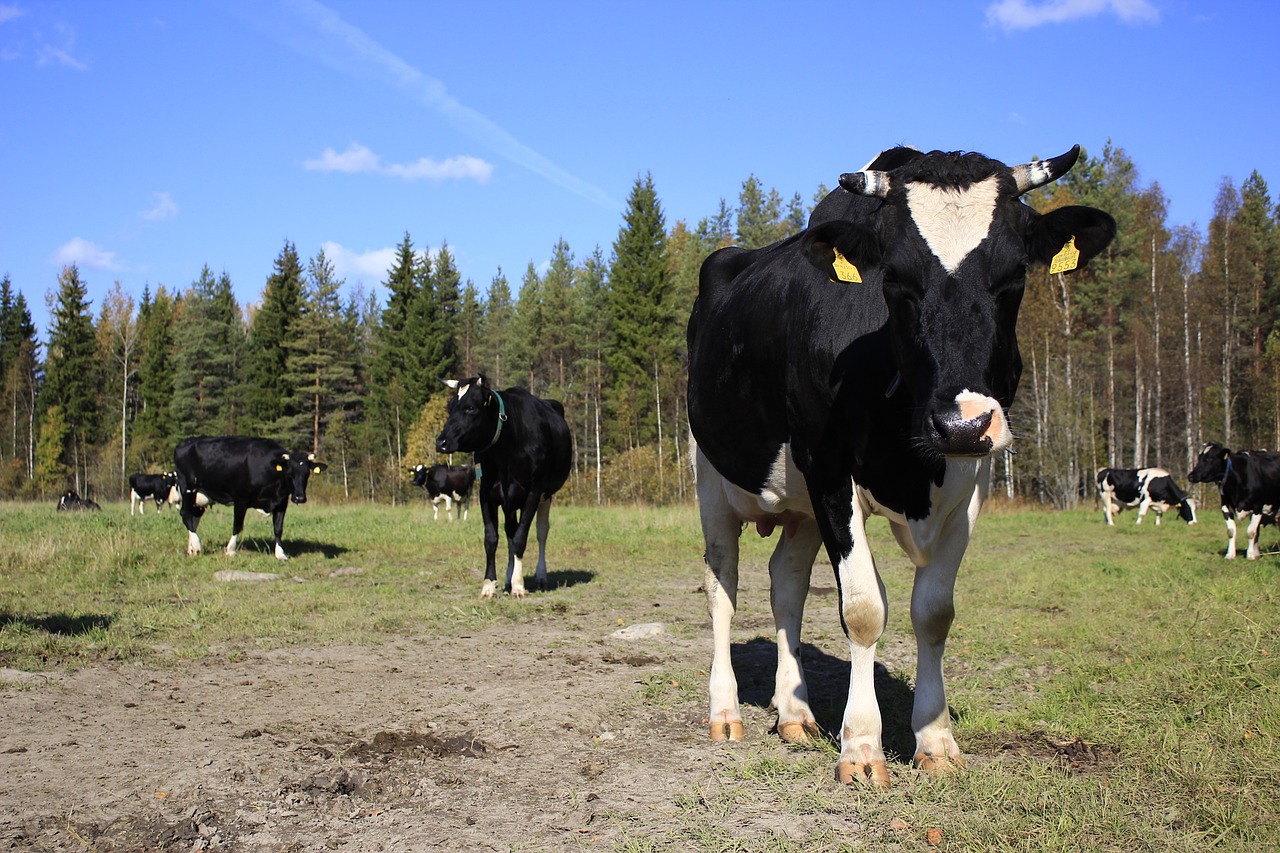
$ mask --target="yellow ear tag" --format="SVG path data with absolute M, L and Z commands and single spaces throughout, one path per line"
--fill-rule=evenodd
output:
M 283 472 L 284 468 L 280 465 L 276 465 L 274 469 L 278 472 Z
M 836 275 L 836 281 L 851 283 L 863 283 L 860 274 L 856 266 L 845 258 L 839 250 L 833 248 L 834 255 L 833 268 Z
M 312 473 L 317 474 L 321 473 L 321 469 L 318 465 L 312 468 Z
M 1079 264 L 1080 253 L 1075 244 L 1074 235 L 1052 259 L 1049 270 L 1050 274 L 1055 274 L 1075 270 Z

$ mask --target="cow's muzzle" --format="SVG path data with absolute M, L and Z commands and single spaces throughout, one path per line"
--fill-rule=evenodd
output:
M 291 501 L 296 504 L 302 504 L 308 502 L 305 494 L 302 495 L 294 494 L 291 497 Z
M 984 456 L 1007 448 L 1013 443 L 1002 406 L 992 397 L 966 391 L 959 394 L 951 405 L 937 408 L 926 418 L 925 429 L 927 438 L 932 446 L 943 455 L 969 457 Z

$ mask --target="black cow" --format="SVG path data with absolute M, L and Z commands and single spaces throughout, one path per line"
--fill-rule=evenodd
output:
M 91 499 L 85 498 L 81 498 L 75 490 L 68 490 L 65 494 L 61 496 L 56 507 L 57 511 L 101 510 L 100 505 Z
M 129 482 L 131 489 L 131 517 L 136 508 L 140 514 L 145 514 L 145 503 L 148 498 L 154 500 L 158 513 L 166 503 L 177 504 L 181 499 L 177 487 L 177 472 L 168 472 L 163 474 L 149 474 L 137 473 L 130 475 Z
M 280 560 L 287 560 L 281 541 L 284 518 L 289 502 L 305 504 L 307 483 L 311 474 L 323 471 L 328 466 L 315 460 L 314 454 L 292 454 L 276 442 L 268 439 L 242 436 L 212 437 L 203 436 L 184 439 L 176 448 L 174 457 L 181 500 L 182 519 L 189 532 L 188 555 L 199 555 L 202 550 L 197 528 L 206 507 L 212 503 L 233 505 L 233 531 L 225 552 L 234 557 L 247 510 L 252 508 L 271 513 L 274 521 L 275 557 Z
M 547 585 L 545 547 L 551 498 L 565 483 L 571 467 L 572 441 L 561 402 L 541 399 L 518 387 L 499 392 L 489 387 L 487 379 L 482 375 L 463 380 L 445 380 L 445 384 L 457 393 L 448 402 L 448 418 L 435 443 L 438 453 L 474 452 L 480 505 L 485 529 L 486 569 L 481 598 L 491 598 L 497 589 L 495 559 L 498 542 L 498 510 L 502 509 L 508 550 L 505 590 L 518 597 L 526 596 L 522 562 L 531 523 L 536 512 L 539 553 L 534 588 L 544 590 Z
M 1114 525 L 1113 515 L 1126 507 L 1138 506 L 1137 525 L 1141 523 L 1149 508 L 1156 513 L 1156 524 L 1160 525 L 1163 514 L 1171 508 L 1176 508 L 1180 517 L 1189 524 L 1196 524 L 1194 501 L 1176 485 L 1168 471 L 1158 468 L 1125 469 L 1117 468 L 1101 468 L 1096 475 L 1098 494 L 1103 504 L 1107 525 Z
M 469 515 L 470 494 L 475 480 L 475 471 L 473 467 L 465 465 L 453 466 L 438 464 L 429 467 L 419 464 L 412 471 L 413 476 L 412 484 L 426 489 L 433 508 L 433 520 L 438 520 L 439 503 L 444 502 L 447 520 L 453 521 L 452 507 L 457 504 L 459 517 L 465 521 Z
M 1280 453 L 1264 451 L 1232 451 L 1215 441 L 1204 444 L 1195 466 L 1187 477 L 1192 483 L 1217 483 L 1222 510 L 1228 533 L 1225 559 L 1234 559 L 1236 555 L 1236 518 L 1246 514 L 1251 516 L 1247 531 L 1247 558 L 1256 560 L 1260 555 L 1258 536 L 1261 526 L 1277 523 L 1277 515 L 1280 511 Z
M 816 206 L 805 231 L 765 248 L 723 248 L 706 259 L 688 329 L 690 369 L 688 397 L 707 570 L 704 582 L 715 640 L 710 682 L 711 738 L 737 740 L 744 735 L 729 647 L 738 586 L 738 539 L 743 521 L 755 524 L 761 535 L 784 529 L 769 565 L 778 654 L 774 699 L 778 732 L 785 741 L 807 741 L 816 728 L 799 657 L 802 615 L 815 555 L 824 546 L 836 573 L 842 626 L 850 642 L 851 675 L 836 774 L 841 781 L 889 785 L 873 678 L 876 645 L 887 621 L 887 601 L 864 532 L 869 514 L 886 516 L 898 542 L 917 568 L 910 610 L 919 653 L 913 716 L 916 766 L 935 774 L 963 761 L 951 730 L 942 672 L 943 649 L 953 618 L 953 583 L 990 481 L 992 457 L 1013 443 L 1006 417 L 1022 371 L 1015 330 L 1028 265 L 1051 262 L 1051 272 L 1071 270 L 1105 248 L 1115 234 L 1114 219 L 1098 209 L 1066 205 L 1041 216 L 1019 198 L 1066 173 L 1078 158 L 1079 146 L 1060 156 L 1011 168 L 981 155 L 896 149 L 883 153 L 863 171 L 840 176 L 838 187 Z

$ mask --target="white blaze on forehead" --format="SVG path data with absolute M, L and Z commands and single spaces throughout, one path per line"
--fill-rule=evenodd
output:
M 930 249 L 949 273 L 953 273 L 964 259 L 988 234 L 993 218 L 998 195 L 997 179 L 993 176 L 964 189 L 944 188 L 925 183 L 913 182 L 907 186 L 907 200 L 911 216 Z

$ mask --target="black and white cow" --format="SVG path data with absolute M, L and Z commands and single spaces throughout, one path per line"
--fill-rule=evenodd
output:
M 463 521 L 468 519 L 471 490 L 475 481 L 475 471 L 473 467 L 465 465 L 453 466 L 442 464 L 427 466 L 419 464 L 412 471 L 413 476 L 412 483 L 426 490 L 433 507 L 433 520 L 438 520 L 439 503 L 444 502 L 446 517 L 451 523 L 454 519 L 451 510 L 456 504 L 459 516 Z
M 293 454 L 271 439 L 239 436 L 203 437 L 186 438 L 177 447 L 174 455 L 183 522 L 189 532 L 188 555 L 198 555 L 203 550 L 196 530 L 206 507 L 212 503 L 233 505 L 233 531 L 225 551 L 230 557 L 235 555 L 246 512 L 251 508 L 271 513 L 274 522 L 275 558 L 287 560 L 281 541 L 285 513 L 290 502 L 301 504 L 307 502 L 306 489 L 310 475 L 325 470 L 326 464 L 315 460 L 314 454 Z
M 131 517 L 136 509 L 141 514 L 145 514 L 145 503 L 148 498 L 155 501 L 157 513 L 167 504 L 178 504 L 181 500 L 177 487 L 177 472 L 168 472 L 163 474 L 150 474 L 136 473 L 129 476 L 131 507 Z
M 1012 168 L 981 155 L 892 149 L 860 171 L 840 176 L 839 187 L 817 204 L 806 231 L 762 249 L 719 249 L 704 262 L 688 330 L 690 369 L 688 397 L 707 570 L 704 582 L 715 640 L 710 682 L 711 739 L 743 738 L 730 635 L 738 588 L 738 539 L 743 522 L 754 523 L 762 536 L 783 528 L 769 565 L 778 654 L 774 699 L 778 733 L 786 741 L 807 741 L 816 728 L 799 656 L 802 616 L 815 555 L 824 547 L 836 573 L 841 622 L 850 643 L 851 675 L 836 773 L 839 780 L 890 784 L 872 675 L 877 643 L 887 621 L 887 599 L 864 532 L 868 515 L 884 515 L 916 570 L 910 612 L 919 651 L 913 715 L 916 766 L 935 774 L 963 761 L 952 734 L 941 661 L 952 618 L 954 581 L 990 481 L 991 457 L 1012 445 L 1005 409 L 1013 402 L 1022 367 L 1014 332 L 1028 265 L 1053 262 L 1051 271 L 1070 270 L 1104 249 L 1115 234 L 1114 219 L 1097 209 L 1069 205 L 1040 216 L 1019 197 L 1066 174 L 1078 158 L 1078 145 L 1061 156 Z
M 517 597 L 526 596 L 522 563 L 530 526 L 536 512 L 539 556 L 535 576 L 535 589 L 544 590 L 548 584 L 545 550 L 551 499 L 568 478 L 572 459 L 572 439 L 560 401 L 541 399 L 518 387 L 498 391 L 482 376 L 461 380 L 445 380 L 445 384 L 456 393 L 448 402 L 448 417 L 435 443 L 438 453 L 475 452 L 478 497 L 483 517 L 486 569 L 480 597 L 491 598 L 496 590 L 496 553 L 498 542 L 498 510 L 502 509 L 508 552 L 505 590 Z
M 1261 526 L 1278 523 L 1277 516 L 1280 511 L 1280 453 L 1264 451 L 1232 451 L 1215 441 L 1204 444 L 1195 466 L 1187 477 L 1192 483 L 1215 483 L 1218 487 L 1222 510 L 1228 533 L 1225 559 L 1234 559 L 1236 555 L 1236 518 L 1246 514 L 1250 516 L 1247 532 L 1247 558 L 1256 560 L 1260 555 L 1258 537 Z
M 56 507 L 57 511 L 64 511 L 101 510 L 100 505 L 91 499 L 85 498 L 81 498 L 75 490 L 68 490 L 65 494 L 61 496 Z
M 1120 468 L 1101 468 L 1097 473 L 1096 478 L 1099 496 L 1103 504 L 1107 525 L 1114 525 L 1113 516 L 1125 507 L 1138 507 L 1137 524 L 1141 523 L 1148 509 L 1156 512 L 1156 524 L 1160 525 L 1163 513 L 1176 507 L 1179 517 L 1189 524 L 1196 524 L 1195 503 L 1176 484 L 1167 470 L 1159 468 L 1124 469 Z

